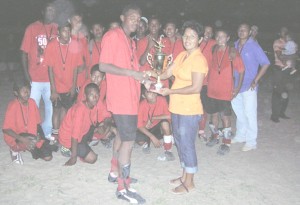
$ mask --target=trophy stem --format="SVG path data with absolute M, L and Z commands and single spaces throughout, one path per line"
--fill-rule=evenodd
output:
M 159 91 L 163 86 L 161 82 L 159 74 L 158 73 L 157 80 L 157 81 L 155 85 L 156 90 Z

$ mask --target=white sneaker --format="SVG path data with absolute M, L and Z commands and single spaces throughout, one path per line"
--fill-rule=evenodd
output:
M 252 146 L 244 145 L 242 149 L 242 151 L 246 152 L 251 150 L 255 150 L 256 148 L 256 146 Z
M 234 137 L 231 141 L 231 144 L 240 143 L 245 143 L 242 141 L 240 141 L 235 138 Z

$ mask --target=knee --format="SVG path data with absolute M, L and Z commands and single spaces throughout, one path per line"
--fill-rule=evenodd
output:
M 84 160 L 88 163 L 93 164 L 97 161 L 98 155 L 93 152 L 89 152 L 91 153 L 87 155 L 87 158 L 86 156 Z

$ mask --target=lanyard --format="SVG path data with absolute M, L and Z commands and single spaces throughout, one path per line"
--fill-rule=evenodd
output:
M 227 45 L 223 53 L 220 62 L 219 60 L 217 51 L 216 53 L 218 68 L 218 72 L 220 75 L 221 65 L 222 63 L 226 52 L 228 47 Z
M 61 60 L 63 64 L 63 70 L 65 70 L 65 64 L 68 56 L 69 44 L 71 43 L 68 43 L 67 50 L 64 58 L 63 56 L 61 46 L 59 41 L 58 40 L 59 47 L 61 58 Z
M 28 119 L 29 117 L 28 118 L 29 112 L 29 104 L 25 107 L 27 108 L 26 111 L 26 118 L 21 104 L 19 101 L 19 103 L 22 115 L 23 123 L 24 123 L 26 132 L 28 132 Z

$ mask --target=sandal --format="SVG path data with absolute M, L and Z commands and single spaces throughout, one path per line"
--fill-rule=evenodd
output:
M 191 188 L 190 189 L 186 187 L 184 183 L 180 183 L 182 184 L 177 187 L 171 190 L 173 194 L 179 195 L 191 193 L 191 192 L 195 191 L 195 187 Z M 181 187 L 183 187 L 183 189 L 181 190 L 175 190 Z
M 169 181 L 169 184 L 172 185 L 177 186 L 183 184 L 182 177 L 178 177 L 180 178 L 176 178 Z
M 15 152 L 11 150 L 10 149 L 11 159 L 12 157 L 12 162 L 18 164 L 23 165 L 24 163 L 24 162 L 20 153 L 19 152 Z

